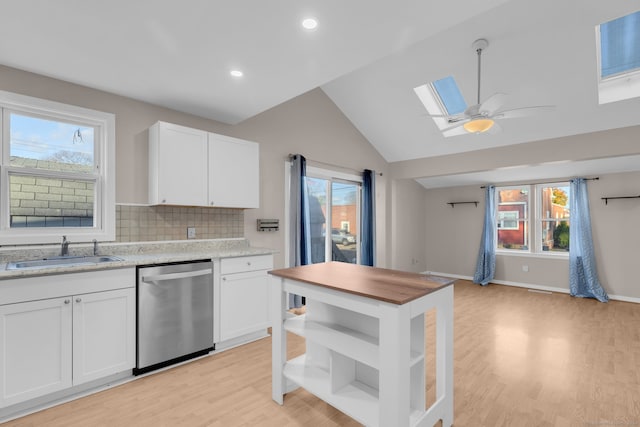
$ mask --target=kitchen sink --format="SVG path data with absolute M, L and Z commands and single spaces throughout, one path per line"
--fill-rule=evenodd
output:
M 41 259 L 11 262 L 7 264 L 6 269 L 9 270 L 37 269 L 65 266 L 86 265 L 99 264 L 111 262 L 123 261 L 123 259 L 116 256 L 105 256 L 97 255 L 95 256 L 67 256 L 53 257 Z

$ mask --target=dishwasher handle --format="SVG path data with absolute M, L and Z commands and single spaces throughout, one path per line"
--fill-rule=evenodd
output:
M 212 268 L 193 271 L 173 273 L 169 273 L 157 275 L 146 276 L 142 276 L 141 279 L 144 282 L 154 282 L 170 280 L 175 280 L 212 274 Z

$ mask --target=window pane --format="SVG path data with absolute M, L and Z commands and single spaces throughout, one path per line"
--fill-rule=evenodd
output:
M 311 263 L 320 263 L 325 261 L 325 247 L 326 223 L 326 212 L 328 181 L 324 179 L 308 177 L 306 179 L 308 199 L 310 226 L 311 254 Z
M 77 180 L 48 178 L 26 175 L 17 175 L 11 174 L 9 178 L 10 186 L 10 228 L 37 227 L 94 227 L 94 182 L 87 180 Z
M 452 115 L 464 112 L 467 107 L 466 103 L 463 98 L 455 81 L 452 76 L 448 76 L 448 77 L 434 81 L 433 85 L 448 114 Z
M 356 246 L 358 233 L 357 226 L 357 207 L 358 185 L 352 184 L 332 182 L 332 213 L 331 217 L 332 225 L 332 260 L 353 263 L 357 263 L 357 250 Z
M 640 12 L 636 12 L 600 25 L 601 59 L 601 77 L 605 77 L 634 70 L 640 67 Z
M 85 173 L 93 173 L 94 157 L 94 128 L 57 121 L 43 119 L 10 113 L 10 165 L 14 166 L 59 171 Z
M 569 249 L 569 229 L 570 207 L 570 186 L 546 186 L 540 188 L 541 229 L 541 246 L 543 251 L 556 251 L 567 252 Z
M 528 187 L 511 187 L 497 190 L 498 203 L 497 218 L 497 247 L 500 249 L 523 250 L 529 250 L 528 222 L 529 200 L 529 191 Z

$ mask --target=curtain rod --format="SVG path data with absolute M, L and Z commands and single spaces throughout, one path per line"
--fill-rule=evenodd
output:
M 563 183 L 569 181 L 571 181 L 571 179 L 565 180 L 567 179 L 563 180 L 551 181 L 543 181 L 532 183 L 515 184 L 511 185 L 507 184 L 508 185 L 502 185 L 500 186 L 505 186 L 526 185 L 546 184 L 559 183 Z M 591 178 L 583 178 L 588 181 L 591 180 L 599 180 L 599 177 L 595 177 Z M 482 186 L 479 188 L 483 189 L 487 187 L 486 186 Z
M 346 170 L 360 174 L 364 173 L 363 172 L 362 170 L 358 170 L 348 167 L 333 164 L 314 160 L 310 159 L 307 159 L 309 162 L 322 165 L 329 166 L 335 168 L 339 168 L 345 170 Z M 291 161 L 294 155 L 296 154 L 289 154 L 287 158 Z M 384 174 L 380 172 L 376 172 L 376 175 L 381 176 Z

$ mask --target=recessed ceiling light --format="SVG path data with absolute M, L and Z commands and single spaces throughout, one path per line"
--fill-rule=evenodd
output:
M 316 29 L 318 25 L 318 21 L 314 18 L 309 17 L 311 18 L 306 18 L 302 21 L 302 25 L 304 29 L 310 30 L 314 30 Z
M 241 77 L 243 76 L 243 72 L 239 70 L 232 70 L 231 72 L 230 70 L 230 75 L 234 77 Z

